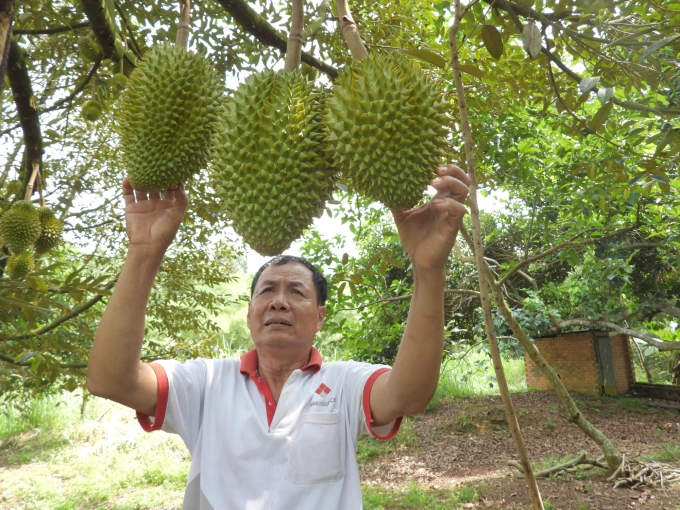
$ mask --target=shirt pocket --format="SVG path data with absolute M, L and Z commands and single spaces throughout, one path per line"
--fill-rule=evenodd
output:
M 319 483 L 337 481 L 344 477 L 344 452 L 342 444 L 339 422 L 339 412 L 319 412 L 302 414 L 297 435 L 292 447 L 292 454 L 289 462 L 288 475 L 293 484 Z

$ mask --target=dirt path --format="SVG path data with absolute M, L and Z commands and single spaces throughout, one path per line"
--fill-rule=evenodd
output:
M 477 487 L 481 499 L 467 508 L 529 508 L 530 501 L 524 481 L 506 461 L 518 458 L 508 429 L 500 397 L 479 397 L 440 404 L 436 410 L 416 419 L 405 443 L 399 444 L 390 452 L 368 460 L 360 467 L 363 481 L 397 489 L 414 481 L 436 490 L 464 485 Z M 601 429 L 627 457 L 671 452 L 674 467 L 680 467 L 680 412 L 647 407 L 642 400 L 622 399 L 600 399 L 589 396 L 578 396 L 578 405 L 595 426 Z M 553 479 L 539 480 L 539 487 L 548 508 L 565 509 L 620 509 L 635 508 L 680 510 L 680 482 L 663 491 L 613 489 L 604 470 L 596 468 L 572 472 Z M 532 463 L 553 463 L 560 458 L 572 458 L 584 449 L 596 457 L 601 454 L 595 444 L 567 420 L 559 401 L 551 392 L 518 394 L 513 398 Z

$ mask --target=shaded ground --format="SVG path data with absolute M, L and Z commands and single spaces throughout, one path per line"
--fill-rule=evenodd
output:
M 517 458 L 500 397 L 477 397 L 438 404 L 436 410 L 414 420 L 397 443 L 387 448 L 370 442 L 361 446 L 360 453 L 366 460 L 361 465 L 362 480 L 369 486 L 381 486 L 399 490 L 415 482 L 434 491 L 454 488 L 463 485 L 476 488 L 479 498 L 462 508 L 529 508 L 530 501 L 524 480 L 506 464 L 508 460 Z M 600 398 L 580 395 L 576 397 L 580 408 L 592 423 L 606 434 L 618 449 L 628 457 L 652 456 L 659 461 L 670 459 L 673 466 L 680 467 L 680 412 L 647 407 L 642 404 L 643 400 Z M 635 508 L 680 510 L 680 482 L 663 491 L 614 489 L 604 470 L 593 468 L 569 473 L 549 479 L 539 480 L 539 488 L 547 508 L 568 509 L 620 509 Z M 551 392 L 516 394 L 513 399 L 531 461 L 543 467 L 553 465 L 561 458 L 572 458 L 584 449 L 596 458 L 600 453 L 594 442 L 568 421 L 559 401 Z M 680 405 L 672 402 L 655 401 L 672 405 Z

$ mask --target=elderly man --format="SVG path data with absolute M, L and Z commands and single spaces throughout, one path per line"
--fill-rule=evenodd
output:
M 147 301 L 160 264 L 183 219 L 188 201 L 182 188 L 147 195 L 132 189 L 127 179 L 122 183 L 129 245 L 125 264 L 97 331 L 88 366 L 88 388 L 92 394 L 113 400 L 137 411 L 138 420 L 147 431 L 160 429 L 180 434 L 193 457 L 184 500 L 184 509 L 358 509 L 363 507 L 355 453 L 357 438 L 364 432 L 385 440 L 396 434 L 403 416 L 423 412 L 435 391 L 443 352 L 445 266 L 465 212 L 464 204 L 470 179 L 459 167 L 448 165 L 438 168 L 439 176 L 430 183 L 438 192 L 425 206 L 393 214 L 403 246 L 411 258 L 414 280 L 413 295 L 404 334 L 393 368 L 354 362 L 324 363 L 312 344 L 325 319 L 326 281 L 315 267 L 298 257 L 279 257 L 262 267 L 253 280 L 247 320 L 255 348 L 237 360 L 163 361 L 147 364 L 140 361 Z

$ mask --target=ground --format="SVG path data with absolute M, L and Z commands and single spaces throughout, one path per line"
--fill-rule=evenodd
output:
M 368 448 L 362 447 L 360 454 L 367 459 L 361 465 L 362 480 L 367 484 L 397 491 L 407 489 L 414 482 L 429 491 L 441 491 L 462 486 L 473 489 L 476 494 L 463 508 L 530 508 L 530 498 L 524 479 L 514 469 L 507 466 L 508 460 L 517 458 L 500 397 L 489 396 L 440 402 L 433 411 L 415 419 L 406 427 L 400 441 L 390 448 L 371 441 Z M 578 405 L 592 423 L 608 436 L 617 448 L 628 456 L 647 456 L 659 460 L 672 459 L 671 465 L 680 469 L 680 412 L 647 407 L 644 400 L 601 398 L 577 394 Z M 604 470 L 596 468 L 577 471 L 538 481 L 539 489 L 547 507 L 559 509 L 680 509 L 680 483 L 661 491 L 613 489 Z M 557 397 L 548 391 L 514 395 L 513 400 L 531 462 L 546 467 L 561 459 L 571 458 L 584 450 L 594 457 L 601 455 L 595 443 L 569 422 Z M 676 403 L 655 401 L 659 403 L 680 406 Z
M 0 509 L 180 509 L 189 463 L 187 450 L 177 437 L 163 433 L 145 434 L 135 422 L 133 413 L 115 404 L 100 401 L 95 405 L 89 404 L 85 419 L 23 431 L 0 439 Z M 361 440 L 358 452 L 366 510 L 414 508 L 443 509 L 462 508 L 529 509 L 530 502 L 524 481 L 506 462 L 516 457 L 499 396 L 439 400 L 431 411 L 404 422 L 401 432 L 392 441 L 382 442 L 367 438 Z M 643 406 L 643 400 L 575 396 L 582 411 L 626 456 L 648 456 L 680 468 L 680 412 Z M 613 488 L 602 469 L 578 470 L 538 482 L 547 509 L 659 509 L 680 510 L 680 483 L 660 491 L 638 491 Z M 513 398 L 531 461 L 545 467 L 586 449 L 593 456 L 600 455 L 594 443 L 567 421 L 560 403 L 551 392 L 515 394 Z

